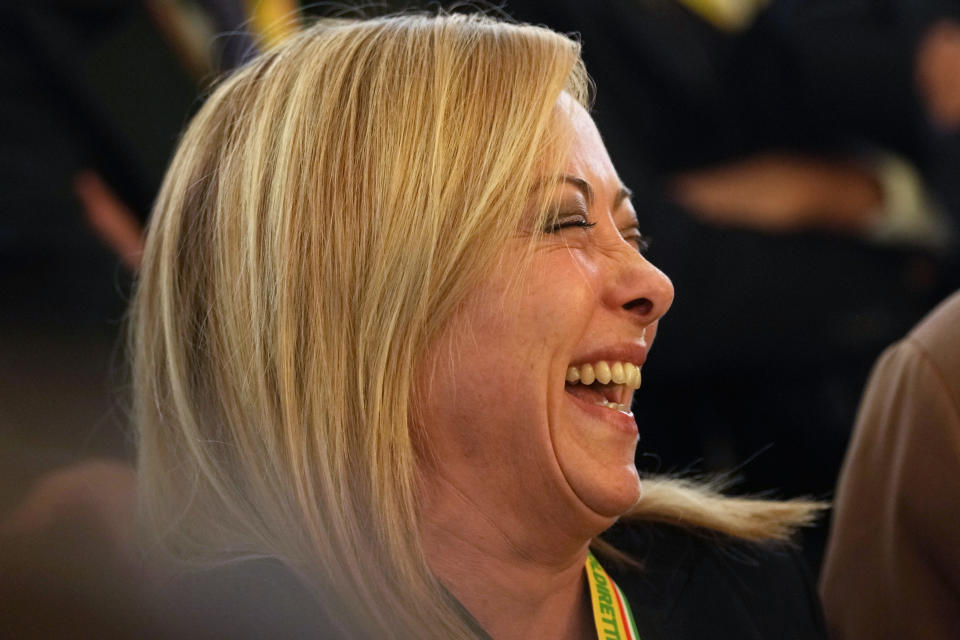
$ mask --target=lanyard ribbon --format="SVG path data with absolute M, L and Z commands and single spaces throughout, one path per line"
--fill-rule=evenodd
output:
M 589 588 L 594 619 L 598 640 L 640 640 L 629 604 L 619 588 L 606 572 L 591 552 L 589 551 L 585 565 Z

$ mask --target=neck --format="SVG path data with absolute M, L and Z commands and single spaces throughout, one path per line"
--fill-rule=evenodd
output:
M 448 484 L 426 501 L 423 517 L 423 543 L 431 569 L 492 637 L 501 640 L 517 638 L 546 637 L 562 640 L 579 640 L 596 637 L 584 571 L 590 537 L 556 535 L 555 530 L 546 535 L 542 527 L 525 527 L 489 517 L 483 508 Z

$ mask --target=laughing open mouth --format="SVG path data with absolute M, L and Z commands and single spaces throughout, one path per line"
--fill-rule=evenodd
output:
M 630 401 L 633 391 L 641 386 L 641 369 L 632 363 L 599 361 L 595 363 L 586 363 L 568 367 L 566 375 L 566 391 L 587 402 L 628 413 L 630 409 Z

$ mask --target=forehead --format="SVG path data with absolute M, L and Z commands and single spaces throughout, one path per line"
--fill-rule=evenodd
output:
M 567 128 L 567 132 L 571 134 L 569 150 L 565 169 L 568 174 L 575 175 L 595 184 L 595 188 L 601 188 L 609 184 L 619 186 L 619 179 L 596 126 L 589 114 L 581 105 L 573 100 L 568 94 L 563 93 L 558 102 L 561 114 L 558 120 L 558 126 Z

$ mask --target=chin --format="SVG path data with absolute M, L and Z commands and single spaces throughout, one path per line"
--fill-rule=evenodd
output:
M 641 482 L 634 467 L 632 465 L 622 471 L 619 478 L 613 478 L 607 477 L 604 484 L 591 487 L 584 487 L 579 491 L 574 487 L 575 492 L 586 507 L 595 513 L 605 518 L 616 519 L 632 510 L 641 498 L 642 492 Z

